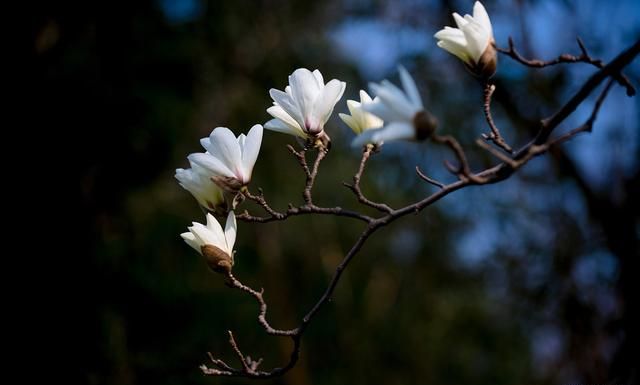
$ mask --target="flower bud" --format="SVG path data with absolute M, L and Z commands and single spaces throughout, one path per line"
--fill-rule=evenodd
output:
M 494 46 L 493 39 L 488 45 L 480 57 L 477 62 L 472 65 L 465 63 L 467 68 L 473 75 L 478 77 L 482 79 L 488 79 L 494 75 L 496 71 L 497 67 L 497 52 Z
M 224 251 L 219 248 L 215 246 L 210 244 L 205 245 L 201 246 L 201 252 L 204 257 L 209 267 L 215 272 L 227 275 L 230 273 L 234 263 L 233 259 Z
M 437 120 L 435 117 L 425 110 L 420 110 L 414 117 L 413 121 L 413 125 L 415 129 L 415 139 L 419 141 L 425 140 L 429 138 L 434 133 L 437 126 Z

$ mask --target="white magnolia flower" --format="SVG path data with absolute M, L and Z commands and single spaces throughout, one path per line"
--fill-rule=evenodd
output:
M 333 108 L 342 96 L 346 86 L 345 82 L 334 79 L 325 84 L 322 74 L 317 70 L 311 71 L 301 68 L 294 71 L 288 78 L 289 83 L 284 92 L 273 88 L 269 92 L 274 102 L 274 106 L 268 108 L 267 112 L 275 118 L 264 124 L 266 129 L 289 134 L 297 136 L 306 140 L 321 138 L 324 133 L 324 126 L 333 112 Z
M 212 175 L 203 168 L 195 163 L 191 162 L 191 168 L 187 169 L 176 169 L 175 177 L 179 182 L 180 185 L 194 196 L 200 205 L 211 211 L 217 211 L 225 206 L 225 201 L 223 192 L 211 179 Z
M 260 149 L 264 128 L 260 125 L 254 125 L 246 136 L 242 134 L 236 138 L 232 132 L 226 127 L 218 127 L 213 130 L 209 138 L 201 138 L 201 144 L 208 151 L 204 153 L 197 153 L 189 155 L 189 161 L 201 167 L 211 174 L 212 181 L 225 190 L 234 192 L 250 182 L 252 171 Z
M 351 115 L 342 113 L 339 113 L 339 117 L 352 129 L 354 133 L 358 135 L 369 129 L 373 129 L 382 127 L 383 123 L 381 119 L 370 113 L 363 110 L 361 106 L 372 103 L 372 99 L 365 90 L 360 90 L 359 94 L 360 98 L 360 102 L 353 100 L 347 100 L 347 105 Z M 375 101 L 379 101 L 377 97 Z
M 491 23 L 488 15 L 483 5 L 478 1 L 476 1 L 473 8 L 473 16 L 467 15 L 462 17 L 457 13 L 452 13 L 458 28 L 445 27 L 433 36 L 439 40 L 437 44 L 442 48 L 461 59 L 474 75 L 488 78 L 494 74 L 497 66 L 497 54 L 493 45 L 495 42 Z
M 224 231 L 219 223 L 213 215 L 207 214 L 207 222 L 206 226 L 193 221 L 193 226 L 188 227 L 189 231 L 181 234 L 186 243 L 205 257 L 208 264 L 214 271 L 224 273 L 229 273 L 234 263 L 233 250 L 236 238 L 237 226 L 235 215 L 233 211 L 230 211 L 227 217 L 226 225 Z
M 357 137 L 351 144 L 355 147 L 370 143 L 379 144 L 388 140 L 422 140 L 427 138 L 433 133 L 436 123 L 429 113 L 424 110 L 423 104 L 414 81 L 404 67 L 399 66 L 400 77 L 403 88 L 402 90 L 387 80 L 383 80 L 380 84 L 371 83 L 370 88 L 376 96 L 377 101 L 363 105 L 363 109 L 382 119 L 384 123 L 383 128 L 367 130 Z

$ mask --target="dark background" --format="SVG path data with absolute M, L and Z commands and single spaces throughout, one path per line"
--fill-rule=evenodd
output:
M 436 47 L 433 32 L 452 23 L 450 12 L 470 13 L 472 1 L 266 1 L 145 0 L 134 2 L 52 2 L 32 8 L 30 27 L 33 99 L 39 108 L 30 114 L 45 142 L 35 151 L 49 154 L 40 169 L 50 191 L 64 192 L 66 200 L 52 205 L 59 216 L 47 224 L 64 233 L 64 258 L 48 262 L 62 271 L 47 289 L 57 298 L 37 305 L 38 320 L 53 326 L 54 345 L 45 350 L 49 356 L 64 348 L 62 374 L 86 384 L 248 383 L 244 380 L 204 378 L 198 369 L 208 350 L 233 362 L 225 331 L 232 329 L 246 354 L 265 358 L 264 367 L 279 366 L 289 355 L 289 341 L 266 337 L 255 322 L 257 308 L 251 299 L 228 288 L 179 237 L 191 221 L 205 221 L 193 198 L 172 178 L 176 167 L 187 167 L 186 155 L 201 150 L 197 141 L 217 126 L 228 126 L 237 134 L 268 120 L 269 88 L 283 89 L 288 75 L 297 67 L 319 68 L 326 78 L 347 81 L 346 93 L 335 112 L 346 111 L 344 100 L 355 98 L 360 88 L 386 77 L 397 83 L 395 66 L 401 62 L 415 76 L 427 107 L 439 118 L 441 132 L 455 134 L 468 148 L 475 169 L 496 162 L 471 144 L 487 128 L 482 119 L 481 88 L 456 59 Z M 342 280 L 332 302 L 322 310 L 304 338 L 301 363 L 287 375 L 267 383 L 305 384 L 424 383 L 447 384 L 637 384 L 637 297 L 632 288 L 638 269 L 640 173 L 639 103 L 614 86 L 592 133 L 529 163 L 517 176 L 496 186 L 475 187 L 455 193 L 416 216 L 408 217 L 383 230 L 367 243 Z M 322 292 L 335 267 L 361 230 L 360 223 L 341 218 L 308 216 L 266 225 L 239 223 L 235 274 L 251 287 L 264 287 L 273 325 L 292 328 Z M 640 11 L 637 2 L 523 0 L 485 1 L 499 46 L 505 46 L 509 35 L 527 56 L 550 58 L 566 52 L 579 53 L 574 38 L 580 35 L 593 55 L 608 60 L 640 37 Z M 539 119 L 556 110 L 595 69 L 581 63 L 533 71 L 500 57 L 493 114 L 509 142 L 524 145 Z M 447 153 L 433 144 L 389 143 L 373 158 L 363 182 L 367 195 L 398 207 L 434 191 L 412 173 L 416 163 L 433 176 L 450 181 L 441 164 Z M 303 176 L 284 146 L 294 138 L 266 131 L 251 187 L 261 186 L 276 208 L 299 202 Z M 340 183 L 349 180 L 357 166 L 358 152 L 347 146 L 353 135 L 334 117 L 326 127 L 335 145 L 322 167 L 315 195 L 319 204 L 358 208 L 353 196 Z M 560 130 L 578 126 L 590 113 L 593 97 Z M 640 73 L 637 60 L 625 71 L 636 86 Z

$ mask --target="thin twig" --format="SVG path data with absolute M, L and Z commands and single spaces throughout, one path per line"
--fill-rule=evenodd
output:
M 285 213 L 281 213 L 275 210 L 266 202 L 262 189 L 258 189 L 258 195 L 253 195 L 247 188 L 240 193 L 248 199 L 256 203 L 262 207 L 270 216 L 276 220 L 281 220 L 286 218 L 287 214 Z
M 640 52 L 640 39 L 629 48 L 624 51 L 608 64 L 588 79 L 588 80 L 580 89 L 560 110 L 550 117 L 542 121 L 542 127 L 534 142 L 539 145 L 545 142 L 553 130 L 573 112 L 591 93 L 598 85 L 608 77 L 617 73 L 634 59 Z
M 312 206 L 313 204 L 311 191 L 315 182 L 315 179 L 318 173 L 320 163 L 323 160 L 327 153 L 324 149 L 318 149 L 317 155 L 310 173 L 307 169 L 307 175 L 305 187 L 303 192 L 303 196 L 304 200 L 307 205 Z
M 292 145 L 286 145 L 287 149 L 295 156 L 302 168 L 304 172 L 306 177 L 310 177 L 310 172 L 306 159 L 306 153 L 307 149 L 305 148 L 301 149 L 300 151 L 296 151 Z
M 453 167 L 450 163 L 446 162 L 445 163 L 450 172 L 462 179 L 468 179 L 476 184 L 484 184 L 485 182 L 482 178 L 475 175 L 471 172 L 469 164 L 463 149 L 457 140 L 453 137 L 449 135 L 440 135 L 434 134 L 431 138 L 437 143 L 446 144 L 454 153 L 459 163 L 458 167 Z
M 234 352 L 240 361 L 243 367 L 244 372 L 248 374 L 252 374 L 253 372 L 247 363 L 247 361 L 242 353 L 239 348 L 232 332 L 233 331 L 228 331 L 229 338 L 229 342 Z
M 576 38 L 581 51 L 580 55 L 561 54 L 556 58 L 546 61 L 535 59 L 527 59 L 520 54 L 515 48 L 514 42 L 512 37 L 509 37 L 509 49 L 496 48 L 498 51 L 510 57 L 523 65 L 535 68 L 542 68 L 563 63 L 578 63 L 580 62 L 590 64 L 600 69 L 604 68 L 603 60 L 592 58 L 589 54 L 584 44 L 580 38 Z M 636 91 L 628 78 L 620 71 L 611 74 L 621 86 L 625 87 L 628 96 L 632 96 L 636 94 Z
M 477 145 L 486 150 L 499 159 L 505 163 L 510 164 L 513 168 L 518 163 L 514 161 L 514 160 L 502 152 L 488 144 L 484 141 L 480 139 L 477 139 L 476 142 Z
M 374 149 L 373 145 L 368 145 L 364 148 L 358 171 L 353 177 L 353 184 L 343 183 L 343 185 L 350 189 L 356 196 L 359 202 L 363 204 L 371 207 L 383 212 L 389 213 L 393 211 L 391 207 L 383 203 L 379 203 L 372 201 L 365 197 L 361 189 L 360 184 L 361 178 L 363 174 L 366 164 L 368 160 L 373 153 Z
M 492 117 L 491 108 L 491 99 L 493 94 L 495 90 L 495 85 L 487 83 L 483 93 L 484 97 L 484 101 L 483 108 L 486 120 L 492 132 L 488 134 L 481 134 L 484 139 L 492 142 L 508 153 L 513 153 L 512 149 L 506 142 L 503 138 L 499 130 Z
M 601 107 L 611 88 L 613 84 L 613 80 L 609 80 L 600 94 L 594 105 L 592 112 L 587 120 L 580 126 L 570 131 L 565 134 L 558 137 L 549 142 L 549 145 L 556 145 L 564 142 L 576 135 L 582 132 L 592 132 L 593 126 Z
M 419 166 L 416 166 L 415 169 L 418 176 L 425 181 L 440 188 L 444 188 L 444 184 L 436 180 L 429 177 L 420 170 Z
M 258 318 L 260 324 L 268 334 L 279 336 L 291 336 L 297 333 L 297 329 L 283 330 L 273 328 L 266 319 L 267 305 L 263 297 L 263 290 L 257 291 L 243 284 L 230 272 L 227 275 L 227 281 L 230 286 L 245 292 L 253 296 L 258 303 L 260 307 Z
M 270 216 L 257 216 L 250 214 L 246 209 L 241 213 L 236 215 L 236 219 L 247 222 L 265 223 L 285 220 L 291 216 L 295 216 L 312 214 L 331 215 L 356 219 L 367 223 L 373 220 L 371 217 L 352 210 L 347 210 L 340 207 L 319 207 L 314 204 L 310 205 L 293 206 L 291 203 L 285 212 L 278 212 L 274 210 L 271 212 L 264 207 L 259 199 L 255 200 L 248 197 L 248 199 L 257 203 L 265 209 Z

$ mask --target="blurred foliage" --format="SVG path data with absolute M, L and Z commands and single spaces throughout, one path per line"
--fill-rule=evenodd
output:
M 345 98 L 353 98 L 370 79 L 362 78 L 357 68 L 335 51 L 329 32 L 344 19 L 367 16 L 423 28 L 450 23 L 449 14 L 459 2 L 324 1 L 142 1 L 133 2 L 51 3 L 33 10 L 33 54 L 41 115 L 61 129 L 54 134 L 62 141 L 84 140 L 86 145 L 60 155 L 76 190 L 80 224 L 76 237 L 78 252 L 69 256 L 77 273 L 68 281 L 78 299 L 69 315 L 79 342 L 69 357 L 84 384 L 248 383 L 244 380 L 204 378 L 198 369 L 209 351 L 233 360 L 225 332 L 232 329 L 245 353 L 265 358 L 264 367 L 278 366 L 289 356 L 289 341 L 266 337 L 255 321 L 257 309 L 252 299 L 229 290 L 178 237 L 190 221 L 204 221 L 195 201 L 173 179 L 174 168 L 186 166 L 186 154 L 200 150 L 198 140 L 220 124 L 240 133 L 268 120 L 269 88 L 284 88 L 288 74 L 297 67 L 320 68 L 326 79 L 337 77 L 348 82 Z M 619 194 L 592 193 L 567 154 L 558 149 L 552 158 L 542 159 L 505 184 L 456 193 L 417 216 L 395 223 L 370 240 L 346 273 L 331 304 L 322 310 L 304 338 L 302 360 L 289 375 L 267 382 L 292 384 L 433 383 L 441 384 L 582 383 L 624 382 L 631 369 L 624 340 L 632 338 L 631 294 L 622 276 L 625 265 L 634 273 L 638 264 L 625 259 L 637 255 L 638 206 L 630 198 L 639 196 L 637 158 L 630 173 L 611 177 Z M 279 224 L 239 224 L 236 276 L 255 288 L 264 287 L 272 324 L 292 328 L 322 292 L 335 267 L 359 233 L 361 223 L 333 217 L 298 217 Z M 479 135 L 481 91 L 461 66 L 432 49 L 402 59 L 420 83 L 429 107 L 441 119 L 441 126 L 469 145 Z M 559 105 L 576 82 L 567 75 L 572 68 L 559 68 L 536 73 L 521 70 L 501 57 L 505 69 L 498 73 L 495 112 L 513 142 L 524 143 L 539 116 Z M 392 144 L 371 161 L 363 184 L 367 195 L 395 206 L 417 199 L 432 190 L 412 174 L 416 163 L 438 176 L 446 152 L 427 144 Z M 293 138 L 266 132 L 252 187 L 261 186 L 274 207 L 301 200 L 302 173 L 284 146 Z M 355 172 L 359 155 L 347 147 L 350 135 L 340 121 L 333 119 L 327 129 L 334 140 L 334 148 L 323 165 L 314 195 L 319 204 L 358 207 L 353 196 L 340 184 Z M 471 155 L 477 165 L 494 161 L 475 149 Z M 582 286 L 578 267 L 587 264 L 586 272 L 595 276 Z M 469 262 L 468 254 L 481 254 L 480 262 Z M 614 214 L 619 221 L 617 230 L 609 226 Z M 526 1 L 513 1 L 514 13 Z M 620 240 L 610 234 L 632 234 Z M 630 74 L 637 84 L 638 67 Z M 617 210 L 604 213 L 610 202 Z M 488 8 L 503 2 L 486 1 Z

